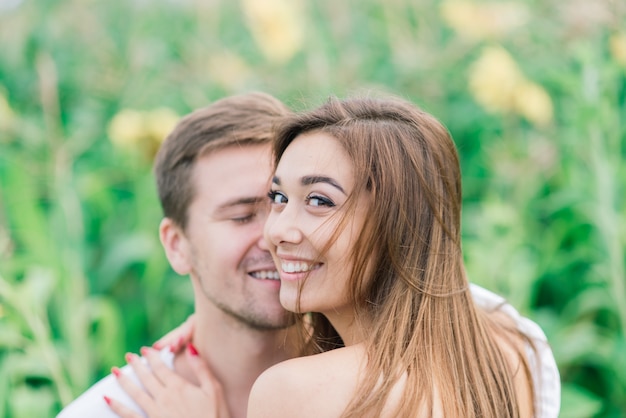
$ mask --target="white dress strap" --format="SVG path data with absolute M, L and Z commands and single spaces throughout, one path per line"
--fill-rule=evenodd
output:
M 558 418 L 561 398 L 561 386 L 559 373 L 554 356 L 543 330 L 533 321 L 519 314 L 517 310 L 502 297 L 490 291 L 475 284 L 470 284 L 470 290 L 474 300 L 477 305 L 487 310 L 498 310 L 504 313 L 514 320 L 519 331 L 533 341 L 535 349 L 529 346 L 527 350 L 534 386 L 535 409 L 537 413 L 537 418 Z

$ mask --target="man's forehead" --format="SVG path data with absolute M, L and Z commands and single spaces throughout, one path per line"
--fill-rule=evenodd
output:
M 260 142 L 256 143 L 250 142 L 222 141 L 218 140 L 204 145 L 197 154 L 198 159 L 208 158 L 214 156 L 226 158 L 234 152 L 255 153 L 261 152 L 267 154 L 267 158 L 270 159 L 272 147 L 270 142 Z
M 221 212 L 237 207 L 258 205 L 268 200 L 267 193 L 269 189 L 271 169 L 270 168 L 269 153 L 251 150 L 247 149 L 232 150 L 222 153 L 214 153 L 198 160 L 193 174 L 194 190 L 194 203 L 200 203 L 207 210 L 211 212 Z
M 239 147 L 232 146 L 224 148 L 199 156 L 195 161 L 192 176 L 196 182 L 196 185 L 201 185 L 208 182 L 213 184 L 217 182 L 232 183 L 258 185 L 259 181 L 263 182 L 270 176 L 271 168 L 271 149 L 269 145 L 263 144 L 263 145 Z

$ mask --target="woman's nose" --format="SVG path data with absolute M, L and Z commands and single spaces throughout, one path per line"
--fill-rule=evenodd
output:
M 287 244 L 296 244 L 302 241 L 303 236 L 298 219 L 298 215 L 295 206 L 286 205 L 281 211 L 271 211 L 266 222 L 265 232 L 266 246 L 269 242 L 274 245 Z

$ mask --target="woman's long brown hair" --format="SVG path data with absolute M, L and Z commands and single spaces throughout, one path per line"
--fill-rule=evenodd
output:
M 495 336 L 515 337 L 474 305 L 463 265 L 460 239 L 461 195 L 461 174 L 456 148 L 447 130 L 432 116 L 408 102 L 395 98 L 355 98 L 343 100 L 333 98 L 317 109 L 292 116 L 279 128 L 274 144 L 275 165 L 289 145 L 298 135 L 313 131 L 326 133 L 337 139 L 352 160 L 357 184 L 348 201 L 341 224 L 346 225 L 360 195 L 367 194 L 370 205 L 365 223 L 351 254 L 354 264 L 349 283 L 357 325 L 365 331 L 368 360 L 366 375 L 342 417 L 378 417 L 390 407 L 388 401 L 391 390 L 403 378 L 400 402 L 393 402 L 394 416 L 403 417 L 415 416 L 417 411 L 430 415 L 438 402 L 445 417 L 519 417 L 519 412 L 513 380 L 515 370 L 508 364 Z M 327 350 L 341 343 L 336 332 L 320 314 L 310 316 L 313 327 L 313 340 L 319 350 Z M 520 361 L 527 372 L 529 365 L 523 352 L 519 352 Z

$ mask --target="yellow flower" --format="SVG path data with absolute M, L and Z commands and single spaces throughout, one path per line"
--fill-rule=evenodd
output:
M 143 152 L 147 157 L 153 157 L 164 138 L 169 134 L 180 118 L 173 110 L 166 108 L 158 108 L 147 112 L 143 112 L 131 109 L 124 109 L 114 116 L 109 124 L 108 131 L 109 137 L 112 143 L 121 149 L 128 150 L 132 150 L 137 149 Z
M 526 24 L 529 19 L 529 11 L 526 5 L 516 2 L 499 2 L 477 3 L 465 0 L 449 0 L 442 3 L 440 12 L 445 22 L 462 36 L 472 40 L 480 40 L 488 38 L 498 38 Z
M 121 148 L 126 149 L 136 146 L 141 140 L 145 132 L 142 113 L 138 111 L 130 109 L 123 109 L 113 117 L 109 124 L 108 129 L 109 138 L 113 144 Z
M 304 17 L 298 0 L 242 0 L 242 4 L 249 28 L 255 41 L 265 56 L 271 61 L 281 63 L 288 61 L 302 47 L 304 36 Z
M 538 126 L 545 126 L 551 122 L 553 117 L 553 106 L 551 98 L 544 88 L 533 82 L 526 81 L 516 88 L 514 97 L 515 101 L 515 110 L 529 121 Z
M 163 107 L 148 112 L 145 116 L 145 121 L 148 135 L 153 142 L 160 144 L 173 129 L 179 120 L 178 114 L 171 109 Z
M 211 55 L 208 65 L 208 70 L 211 80 L 228 89 L 233 90 L 239 90 L 251 73 L 245 61 L 239 55 L 226 51 L 224 52 Z
M 487 47 L 482 52 L 480 56 L 475 63 L 471 66 L 469 76 L 469 86 L 470 90 L 477 102 L 490 112 L 508 112 L 513 110 L 514 104 L 514 97 L 516 89 L 524 80 L 524 77 L 515 61 L 507 51 L 500 47 Z
M 626 67 L 626 32 L 621 32 L 613 35 L 610 39 L 610 50 L 612 55 L 616 62 L 625 67 Z
M 511 55 L 504 49 L 500 47 L 486 47 L 472 66 L 469 73 L 469 88 L 476 101 L 488 111 L 495 113 L 516 113 L 522 116 L 532 123 L 538 126 L 545 126 L 553 119 L 553 105 L 550 96 L 541 86 L 528 80 L 524 75 Z

